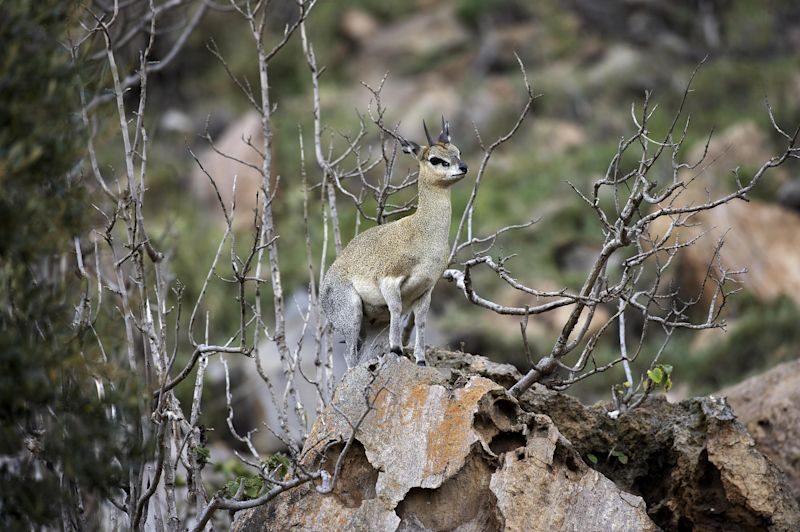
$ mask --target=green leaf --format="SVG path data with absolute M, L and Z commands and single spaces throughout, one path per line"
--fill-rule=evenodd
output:
M 246 498 L 251 499 L 256 498 L 261 490 L 263 486 L 263 482 L 262 478 L 258 477 L 249 477 L 245 479 L 245 494 Z
M 617 450 L 613 451 L 612 451 L 611 455 L 617 458 L 620 463 L 624 465 L 628 463 L 628 458 L 627 456 L 624 452 Z
M 669 391 L 672 387 L 673 384 L 669 376 L 668 376 L 664 385 L 666 391 Z
M 646 372 L 651 381 L 656 384 L 660 384 L 662 382 L 664 375 L 662 368 L 658 366 Z
M 243 483 L 244 487 L 243 494 L 243 499 L 252 499 L 257 498 L 264 485 L 264 482 L 262 478 L 258 476 L 240 476 L 235 479 L 228 481 L 225 486 L 225 489 L 227 497 L 231 498 L 235 497 L 239 490 L 239 486 Z
M 587 453 L 587 458 L 592 464 L 596 464 L 598 463 L 598 459 L 594 454 L 590 453 L 588 455 Z
M 287 455 L 280 453 L 271 454 L 266 460 L 261 461 L 267 466 L 268 470 L 277 470 L 277 476 L 280 477 L 286 475 L 291 465 L 291 460 Z
M 194 448 L 196 456 L 200 462 L 205 463 L 210 462 L 210 449 L 204 447 L 198 446 Z
M 226 497 L 231 498 L 235 497 L 238 490 L 239 482 L 239 478 L 232 480 L 228 481 L 225 486 Z
M 662 364 L 664 365 L 660 365 L 666 375 L 670 375 L 673 370 L 673 366 L 668 364 Z

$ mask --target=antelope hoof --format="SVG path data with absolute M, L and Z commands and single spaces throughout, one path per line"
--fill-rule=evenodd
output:
M 403 355 L 402 348 L 398 346 L 396 346 L 390 348 L 390 352 L 398 356 L 398 357 L 402 357 Z
M 417 362 L 416 360 L 416 365 L 420 367 L 424 367 L 427 366 L 426 361 L 424 360 L 418 360 Z

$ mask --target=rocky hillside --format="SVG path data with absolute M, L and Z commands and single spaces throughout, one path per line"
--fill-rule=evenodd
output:
M 435 367 L 419 368 L 407 360 L 394 357 L 349 371 L 335 394 L 334 404 L 316 422 L 304 448 L 304 461 L 309 467 L 323 461 L 331 473 L 341 446 L 330 443 L 349 438 L 351 429 L 345 418 L 359 419 L 365 410 L 364 391 L 378 397 L 357 432 L 334 492 L 323 496 L 310 483 L 285 493 L 265 506 L 238 514 L 233 527 L 239 532 L 261 530 L 463 530 L 691 530 L 798 530 L 800 510 L 783 473 L 755 448 L 753 440 L 722 397 L 695 398 L 673 405 L 656 396 L 643 406 L 612 421 L 601 404 L 586 408 L 572 398 L 537 388 L 528 391 L 518 403 L 503 388 L 516 376 L 514 368 L 462 353 L 437 352 L 431 357 Z
M 743 176 L 780 147 L 762 100 L 768 95 L 784 128 L 800 119 L 800 74 L 794 53 L 800 43 L 800 11 L 792 2 L 769 2 L 769 10 L 754 0 L 650 2 L 524 1 L 424 0 L 390 4 L 370 0 L 349 0 L 335 5 L 320 4 L 308 23 L 320 65 L 326 68 L 320 87 L 323 122 L 331 131 L 352 134 L 360 128 L 355 111 L 365 115 L 372 95 L 361 83 L 376 85 L 388 73 L 382 97 L 388 123 L 400 123 L 401 133 L 419 140 L 421 120 L 447 115 L 465 159 L 475 168 L 481 154 L 474 126 L 487 142 L 512 125 L 525 98 L 515 53 L 521 58 L 538 95 L 531 118 L 511 141 L 496 152 L 476 203 L 475 232 L 484 236 L 505 225 L 542 217 L 532 228 L 502 235 L 492 252 L 499 257 L 515 255 L 506 265 L 517 280 L 541 290 L 580 287 L 589 263 L 597 253 L 601 229 L 566 182 L 585 188 L 606 169 L 621 135 L 631 132 L 630 108 L 649 90 L 659 107 L 651 122 L 654 137 L 668 125 L 692 70 L 707 53 L 685 110 L 692 115 L 684 152 L 692 161 L 714 128 L 709 160 L 695 180 L 700 193 L 729 191 L 734 179 L 730 171 L 738 166 Z M 216 179 L 227 202 L 234 173 L 238 174 L 237 230 L 247 234 L 258 180 L 249 167 L 219 156 L 197 137 L 207 128 L 220 148 L 247 164 L 256 154 L 241 139 L 256 139 L 253 110 L 205 47 L 213 37 L 233 74 L 242 79 L 256 79 L 254 53 L 242 27 L 221 14 L 211 14 L 170 79 L 158 79 L 153 100 L 161 130 L 151 156 L 154 199 L 148 206 L 153 224 L 163 229 L 165 248 L 175 247 L 176 275 L 189 287 L 200 285 L 222 220 L 209 180 L 186 152 L 187 139 Z M 730 302 L 728 334 L 675 334 L 663 357 L 676 368 L 675 394 L 710 392 L 745 375 L 796 357 L 800 351 L 800 334 L 793 325 L 800 317 L 796 297 L 799 218 L 792 210 L 800 189 L 797 164 L 774 174 L 752 193 L 754 201 L 698 218 L 695 230 L 709 233 L 700 244 L 677 259 L 675 282 L 691 288 L 705 268 L 715 237 L 725 234 L 724 267 L 751 271 L 741 278 L 744 293 Z M 281 176 L 275 208 L 280 232 L 293 236 L 302 217 L 299 166 L 298 125 L 304 131 L 306 150 L 312 143 L 310 79 L 298 42 L 293 41 L 272 63 L 275 177 Z M 471 307 L 453 286 L 442 283 L 433 298 L 431 327 L 441 333 L 442 343 L 528 368 L 521 348 L 518 320 Z M 305 292 L 305 246 L 302 238 L 281 239 L 281 261 L 287 288 Z M 565 317 L 556 312 L 530 318 L 529 331 L 534 352 L 547 351 Z M 237 312 L 224 284 L 210 286 L 208 299 L 220 330 L 235 329 Z M 502 304 L 524 306 L 526 295 L 504 287 L 494 276 L 477 271 L 474 279 L 481 292 Z M 572 390 L 584 398 L 598 398 L 621 378 L 611 371 Z M 292 17 L 293 2 L 278 0 L 271 30 L 277 34 Z M 351 237 L 356 224 L 355 209 L 343 198 L 339 208 L 345 240 Z M 453 191 L 454 211 L 458 214 L 468 198 L 470 177 Z M 598 360 L 611 359 L 618 349 L 614 338 L 598 343 Z M 169 240 L 182 228 L 195 232 L 192 247 Z M 312 244 L 319 253 L 322 230 L 312 230 Z M 370 130 L 364 144 L 376 148 L 377 133 Z M 309 179 L 319 178 L 308 153 Z M 320 222 L 318 206 L 311 209 L 312 225 Z M 598 316 L 613 313 L 613 309 L 598 309 Z M 380 180 L 377 170 L 366 177 Z

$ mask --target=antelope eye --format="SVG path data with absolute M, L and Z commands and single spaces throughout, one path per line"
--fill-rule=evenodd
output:
M 449 167 L 450 163 L 440 158 L 436 157 L 432 157 L 429 161 L 432 165 L 440 165 L 440 164 L 444 167 Z

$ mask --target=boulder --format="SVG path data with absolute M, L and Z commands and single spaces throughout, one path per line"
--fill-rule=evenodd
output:
M 363 44 L 364 57 L 383 65 L 392 64 L 390 60 L 410 56 L 427 56 L 444 53 L 465 45 L 469 43 L 470 35 L 455 14 L 455 7 L 449 3 L 429 9 L 421 9 L 414 14 L 371 35 Z
M 800 260 L 800 213 L 786 209 L 778 205 L 752 200 L 747 203 L 737 200 L 710 210 L 699 213 L 691 219 L 692 227 L 684 227 L 674 233 L 676 241 L 687 242 L 697 237 L 695 243 L 680 252 L 681 278 L 682 286 L 695 288 L 702 286 L 710 264 L 718 266 L 713 254 L 718 239 L 723 238 L 724 243 L 719 252 L 719 264 L 730 270 L 747 269 L 746 273 L 736 276 L 741 285 L 761 300 L 770 300 L 783 294 L 790 296 L 800 305 L 800 268 L 796 267 Z M 654 227 L 654 234 L 664 234 L 670 222 L 665 218 L 658 218 Z M 706 283 L 706 299 L 710 298 L 714 283 Z
M 641 50 L 634 47 L 622 44 L 616 44 L 608 48 L 595 64 L 588 68 L 585 73 L 585 79 L 588 89 L 596 89 L 623 79 L 632 79 L 637 76 L 643 75 L 643 66 L 646 60 Z
M 363 419 L 332 494 L 322 494 L 310 483 L 283 493 L 267 505 L 238 513 L 232 530 L 385 530 L 389 531 L 450 530 L 471 531 L 500 530 L 656 530 L 640 497 L 624 492 L 602 474 L 588 467 L 547 416 L 523 411 L 500 384 L 479 375 L 469 375 L 464 368 L 491 368 L 490 364 L 469 357 L 452 363 L 449 368 L 418 368 L 409 360 L 388 356 L 379 363 L 359 366 L 346 374 L 335 395 L 334 405 L 323 412 L 306 439 L 302 460 L 308 468 L 321 462 L 328 471 L 333 473 L 336 459 L 352 429 L 348 421 L 360 420 L 367 407 L 367 398 L 375 402 Z
M 756 449 L 753 439 L 724 400 L 714 396 L 689 399 L 673 404 L 660 397 L 651 397 L 641 405 L 613 420 L 607 415 L 610 405 L 599 403 L 589 408 L 569 396 L 549 391 L 537 385 L 522 395 L 521 405 L 524 409 L 547 414 L 576 450 L 596 469 L 612 480 L 621 490 L 641 496 L 646 502 L 648 514 L 658 526 L 666 530 L 766 530 L 787 531 L 800 529 L 800 510 L 783 473 Z
M 198 155 L 199 160 L 205 170 L 214 180 L 227 209 L 230 209 L 233 198 L 233 182 L 236 175 L 236 209 L 234 213 L 234 228 L 239 229 L 248 229 L 254 226 L 254 212 L 263 198 L 261 190 L 262 179 L 260 170 L 262 159 L 257 149 L 262 149 L 263 138 L 260 115 L 254 111 L 249 111 L 229 125 L 214 142 L 217 151 L 209 147 Z M 221 212 L 216 192 L 205 172 L 194 163 L 191 178 L 191 188 L 193 193 L 207 204 L 216 213 Z M 224 217 L 219 214 L 218 219 L 224 224 Z M 248 139 L 255 148 L 247 145 Z
M 755 441 L 758 449 L 786 473 L 796 499 L 800 499 L 800 359 L 779 365 L 764 373 L 750 378 L 736 385 L 721 391 L 720 395 L 727 397 L 738 418 L 745 425 Z
M 701 286 L 711 264 L 733 271 L 745 268 L 747 273 L 736 276 L 744 288 L 762 300 L 769 300 L 786 293 L 800 304 L 800 270 L 796 267 L 800 259 L 800 213 L 775 204 L 752 200 L 747 202 L 736 200 L 707 211 L 699 212 L 689 220 L 688 226 L 676 228 L 672 235 L 672 242 L 687 242 L 697 240 L 679 253 L 681 285 L 695 291 Z M 731 183 L 730 170 L 738 166 L 742 166 L 743 181 L 753 174 L 749 169 L 759 167 L 774 154 L 770 149 L 766 135 L 752 122 L 744 122 L 730 127 L 710 143 L 704 164 L 693 171 L 684 170 L 680 177 L 686 181 L 693 179 L 690 187 L 676 201 L 675 206 L 696 205 L 724 195 L 726 188 L 721 183 Z M 652 224 L 651 234 L 664 235 L 671 222 L 670 217 L 661 217 Z M 705 144 L 693 148 L 688 161 L 695 164 L 702 156 Z M 709 301 L 715 283 L 705 283 L 705 300 Z M 719 262 L 714 257 L 715 246 L 721 238 L 725 241 L 719 253 Z M 697 296 L 690 291 L 687 296 Z
M 345 10 L 340 19 L 339 27 L 342 34 L 351 41 L 360 45 L 367 39 L 375 34 L 379 29 L 380 25 L 376 18 L 364 10 L 356 8 L 350 8 Z
M 708 145 L 708 150 L 703 164 L 704 170 L 702 178 L 704 186 L 714 188 L 719 180 L 730 175 L 730 171 L 738 166 L 751 168 L 758 167 L 774 155 L 768 136 L 756 123 L 748 120 L 731 125 L 719 134 L 712 137 Z M 706 149 L 704 140 L 693 146 L 689 154 L 688 161 L 694 163 L 702 158 Z M 691 170 L 691 176 L 699 172 Z

